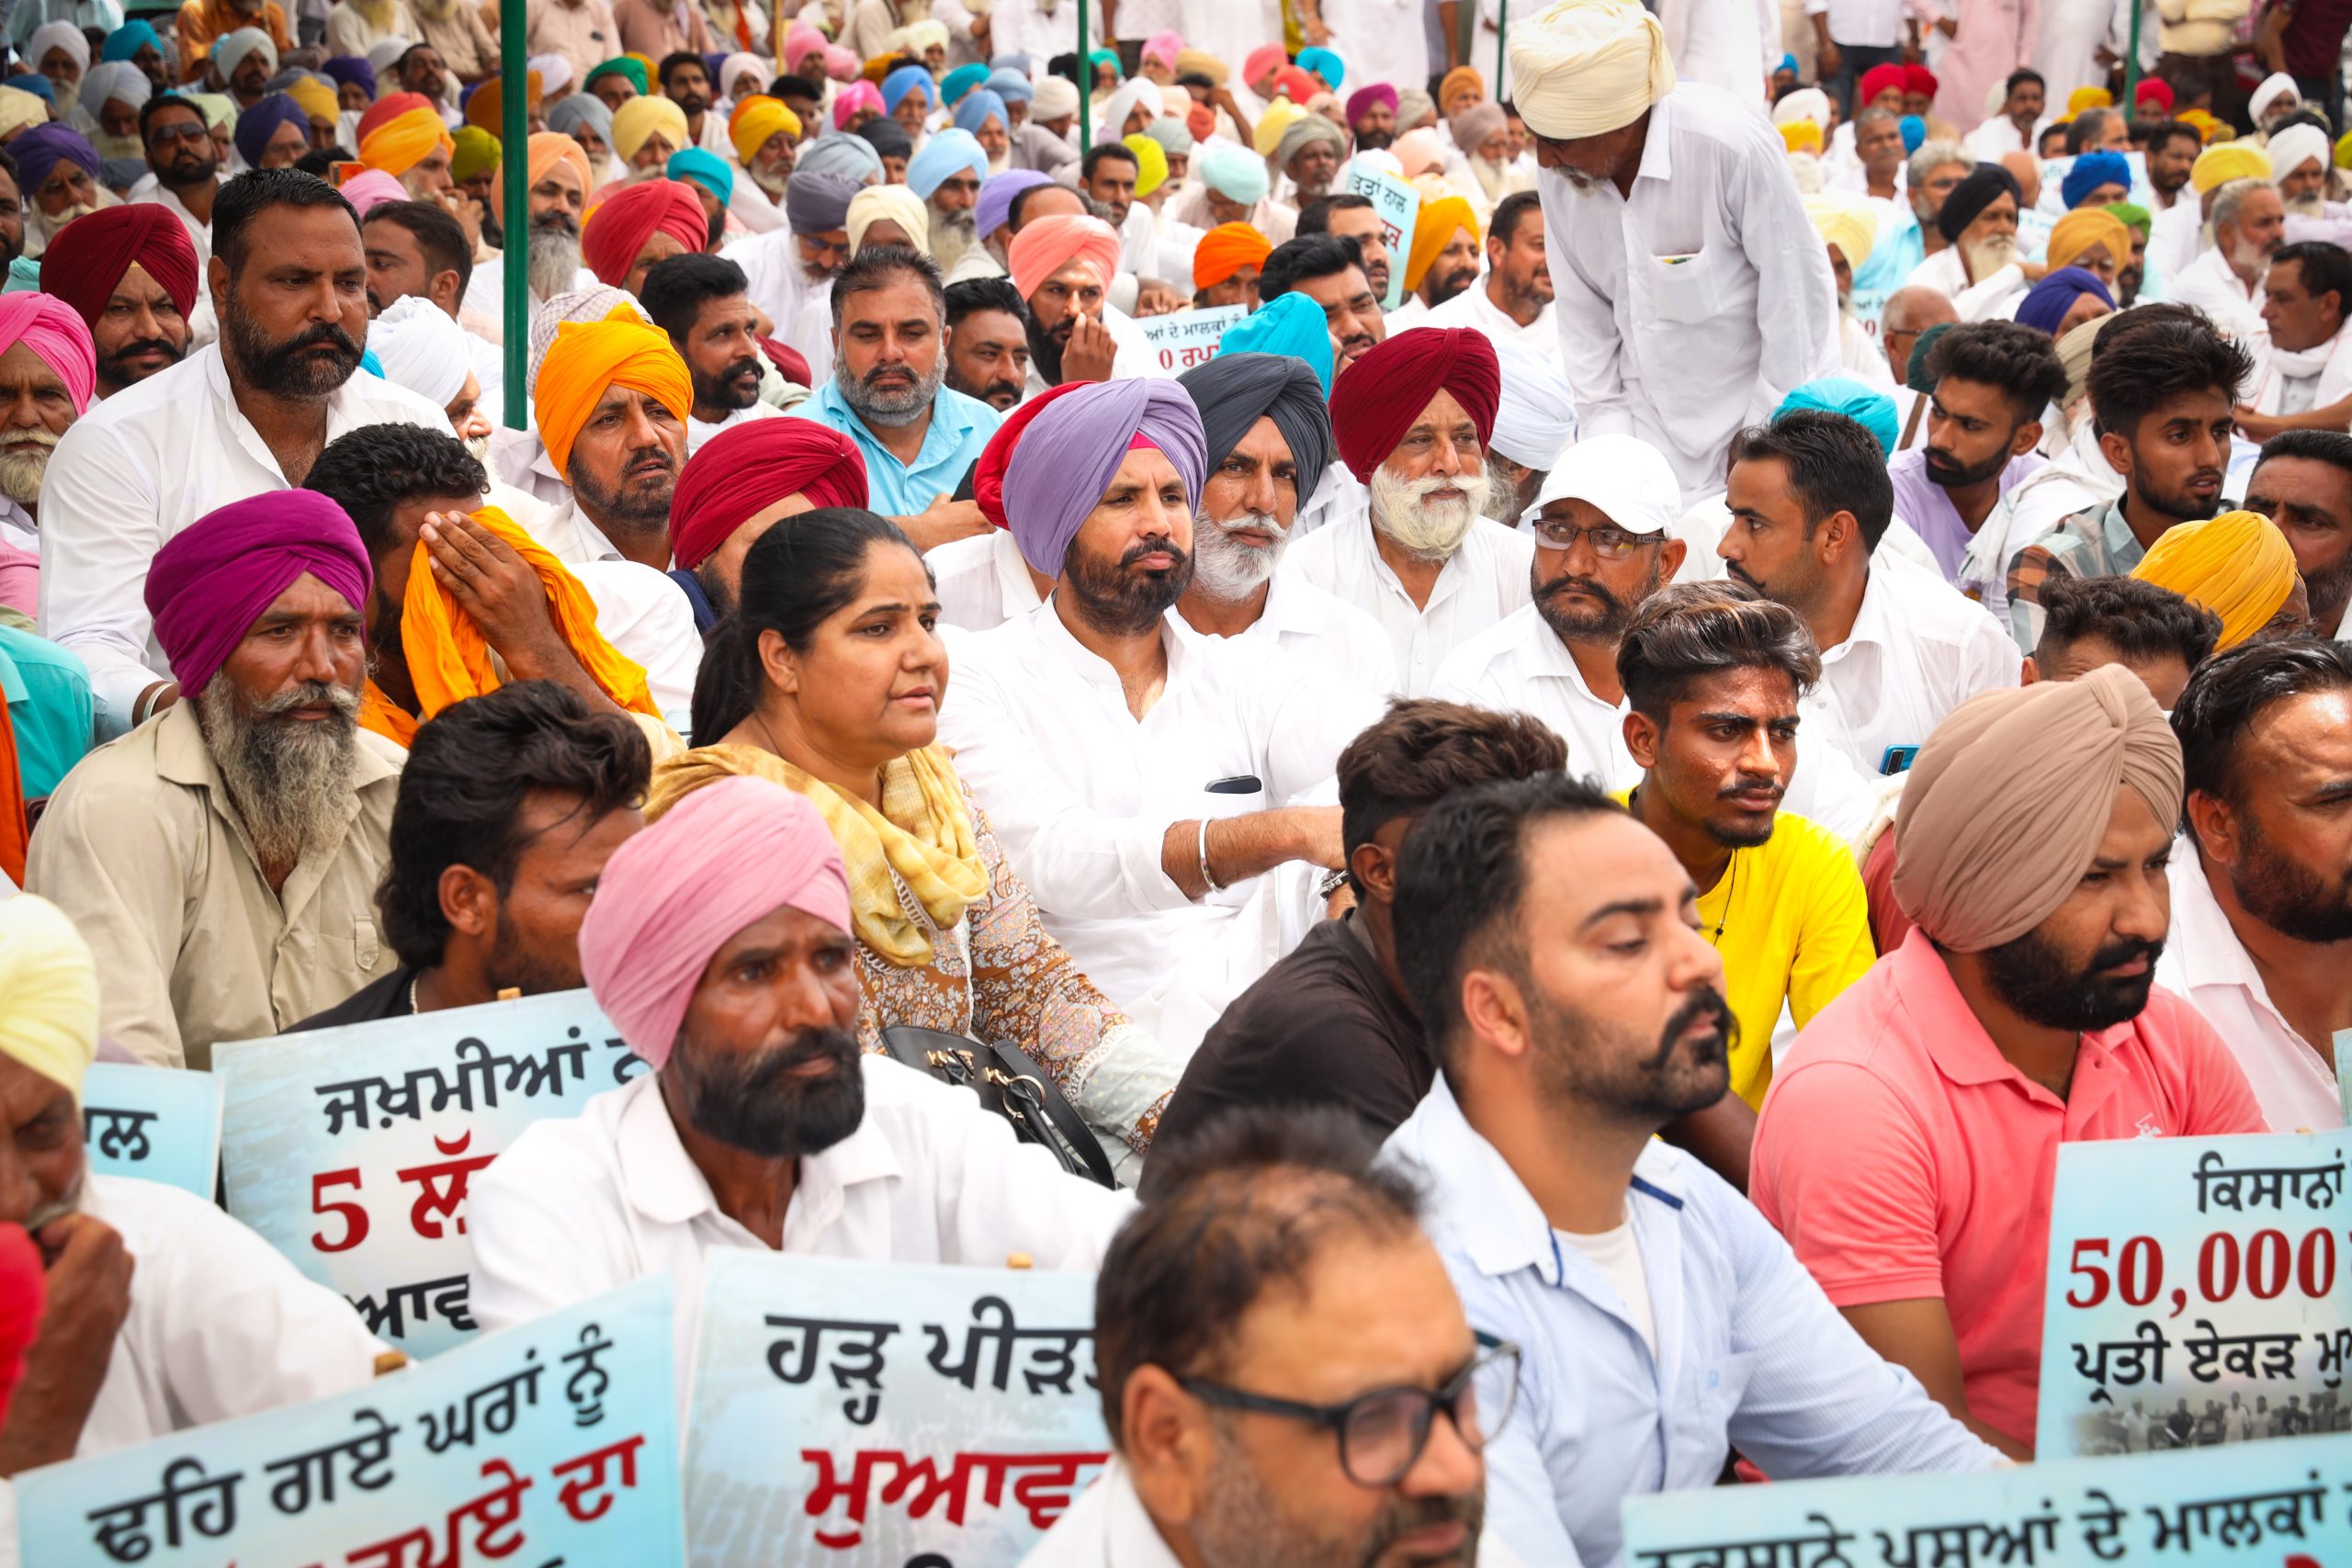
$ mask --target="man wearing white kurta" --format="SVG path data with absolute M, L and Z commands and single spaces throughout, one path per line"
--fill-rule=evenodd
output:
M 2335 405 L 2352 395 L 2352 334 L 2344 331 L 2346 309 L 2352 307 L 2352 257 L 2333 244 L 2309 243 L 2284 247 L 2274 258 L 2265 280 L 2261 311 L 2269 350 L 2248 402 L 2259 414 L 2297 415 Z
M 1633 0 L 1558 6 L 1511 26 L 1508 45 L 1515 105 L 1535 141 L 1563 356 L 1586 434 L 1635 434 L 1668 455 L 1688 496 L 1719 480 L 1723 449 L 1734 431 L 1768 416 L 1793 388 L 1838 369 L 1836 288 L 1824 249 L 1803 208 L 1781 140 L 1754 106 L 1697 84 L 1677 86 L 1658 24 Z

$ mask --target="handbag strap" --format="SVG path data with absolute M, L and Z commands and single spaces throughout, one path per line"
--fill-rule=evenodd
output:
M 1081 1116 L 1049 1078 L 1016 1044 L 1001 1041 L 988 1045 L 1002 1071 L 1028 1087 L 1020 1090 L 1023 1104 L 1042 1112 L 1053 1134 L 1048 1147 L 1058 1145 L 1065 1168 L 1108 1189 L 1116 1189 L 1116 1178 L 1100 1144 Z M 1014 1097 L 1008 1089 L 1008 1101 Z
M 912 1025 L 896 1025 L 880 1030 L 880 1044 L 891 1059 L 942 1081 L 968 1088 L 978 1095 L 984 1109 L 1012 1122 L 1017 1134 L 1046 1149 L 1068 1172 L 1115 1190 L 1117 1180 L 1106 1156 L 1082 1117 L 1041 1068 L 1019 1047 L 1006 1041 L 985 1044 L 956 1033 Z

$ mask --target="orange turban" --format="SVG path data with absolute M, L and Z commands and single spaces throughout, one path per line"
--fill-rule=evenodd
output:
M 394 112 L 371 128 L 362 126 L 358 159 L 364 165 L 400 177 L 438 147 L 446 157 L 455 155 L 455 142 L 440 116 L 421 95 L 401 94 L 378 103 L 368 116 L 403 100 L 411 100 L 414 106 Z
M 1475 246 L 1480 239 L 1476 219 L 1466 198 L 1450 196 L 1434 201 L 1424 201 L 1419 210 L 1405 273 L 1405 288 L 1418 291 L 1433 262 L 1451 242 L 1457 230 L 1467 230 Z
M 1047 279 L 1074 260 L 1091 265 L 1106 291 L 1116 276 L 1122 252 L 1119 235 L 1104 221 L 1089 216 L 1054 215 L 1027 223 L 1013 240 L 1009 251 L 1009 271 L 1014 286 L 1025 300 L 1034 296 Z
M 578 142 L 566 133 L 548 131 L 531 134 L 526 144 L 527 180 L 534 186 L 558 164 L 569 164 L 577 177 L 583 197 L 593 183 L 593 176 L 584 152 Z
M 464 114 L 465 121 L 493 135 L 503 135 L 503 85 L 501 77 L 492 76 L 481 83 L 467 99 Z M 541 110 L 543 104 L 542 77 L 536 69 L 526 72 L 526 102 L 528 112 L 535 114 Z
M 692 390 L 687 367 L 665 333 L 631 313 L 632 307 L 624 303 L 601 321 L 562 323 L 542 363 L 534 399 L 541 441 L 559 472 L 567 472 L 572 445 L 607 389 L 618 385 L 650 395 L 684 423 L 691 412 Z
M 1272 249 L 1269 240 L 1250 224 L 1230 221 L 1211 229 L 1200 241 L 1194 254 L 1193 272 L 1195 289 L 1204 289 L 1229 279 L 1241 266 L 1262 266 Z
M 680 181 L 659 178 L 623 187 L 587 214 L 582 235 L 582 259 L 605 285 L 620 287 L 650 238 L 657 232 L 670 233 L 686 252 L 702 252 L 708 241 L 708 220 L 693 187 Z

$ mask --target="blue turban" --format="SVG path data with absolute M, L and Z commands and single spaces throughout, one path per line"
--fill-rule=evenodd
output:
M 1002 130 L 1011 131 L 1012 123 L 1003 100 L 992 91 L 981 87 L 967 95 L 957 107 L 954 116 L 955 128 L 975 135 L 988 118 L 995 116 Z
M 1016 544 L 1029 566 L 1052 577 L 1059 577 L 1069 547 L 1125 458 L 1133 438 L 1139 434 L 1165 456 L 1183 482 L 1188 505 L 1197 505 L 1206 468 L 1205 434 L 1200 414 L 1182 384 L 1162 378 L 1131 378 L 1090 385 L 1063 393 L 1040 410 L 1018 435 L 1004 468 L 1001 502 Z
M 1793 54 L 1784 53 L 1777 69 L 1788 71 L 1792 74 L 1798 73 L 1800 70 L 1799 62 Z
M 917 196 L 928 201 L 946 178 L 960 170 L 969 169 L 977 181 L 984 181 L 989 175 L 987 153 L 968 130 L 953 128 L 934 132 L 908 164 L 906 184 Z
M 700 147 L 691 147 L 673 154 L 665 167 L 666 177 L 678 181 L 693 181 L 710 192 L 723 207 L 731 200 L 733 175 L 726 164 L 715 154 Z
M 831 173 L 843 175 L 856 182 L 865 182 L 870 175 L 873 183 L 879 183 L 885 175 L 880 155 L 870 142 L 854 135 L 834 132 L 822 135 L 802 152 L 797 161 L 794 178 L 811 174 Z
M 991 71 L 986 79 L 985 86 L 1007 102 L 1032 102 L 1035 96 L 1035 85 L 1023 71 L 1001 67 Z
M 1891 457 L 1899 433 L 1894 401 L 1888 395 L 1861 382 L 1844 377 L 1830 377 L 1804 383 L 1789 393 L 1775 412 L 1775 419 L 1794 411 L 1812 410 L 1841 414 L 1855 421 L 1868 430 L 1887 456 Z
M 2115 184 L 2128 190 L 2132 180 L 2130 166 L 2123 154 L 2103 151 L 2086 152 L 2077 155 L 2062 183 L 2062 196 L 2068 209 L 2075 208 L 2094 190 L 2103 185 Z
M 307 152 L 310 126 L 306 111 L 287 94 L 272 92 L 239 115 L 232 136 L 234 145 L 249 168 L 259 169 L 266 148 L 281 125 L 292 124 L 303 132 Z
M 2029 291 L 2017 310 L 2016 321 L 2054 337 L 2067 312 L 2083 294 L 2092 294 L 2112 309 L 2115 303 L 2108 288 L 2092 273 L 2081 267 L 2068 266 L 2049 273 Z
M 950 106 L 957 103 L 965 93 L 985 82 L 989 73 L 987 66 L 975 62 L 956 67 L 942 79 L 940 89 L 943 102 Z
M 1299 69 L 1322 78 L 1329 87 L 1335 91 L 1341 87 L 1345 75 L 1345 67 L 1341 57 L 1327 47 L 1310 47 L 1300 51 L 1295 62 Z
M 0 80 L 0 85 L 12 87 L 32 94 L 50 105 L 52 110 L 56 107 L 53 87 L 48 77 L 36 73 L 23 73 Z
M 1925 141 L 1927 134 L 1927 125 L 1923 117 L 1916 115 L 1905 115 L 1899 121 L 1900 133 L 1906 153 L 1916 152 Z
M 107 35 L 101 48 L 101 60 L 105 62 L 129 62 L 142 47 L 153 46 L 159 53 L 164 51 L 160 37 L 152 25 L 142 18 L 129 21 Z
M 975 211 L 975 232 L 984 238 L 1009 221 L 1011 203 L 1023 191 L 1039 186 L 1054 183 L 1050 176 L 1039 171 L 1018 169 L 989 175 L 984 179 Z
M 1195 158 L 1193 167 L 1205 186 L 1225 198 L 1244 206 L 1252 205 L 1267 195 L 1271 181 L 1265 160 L 1248 148 L 1221 140 L 1212 142 Z
M 1030 54 L 1024 51 L 1010 51 L 993 56 L 989 62 L 992 71 L 1011 71 L 1020 74 L 1026 80 L 1034 68 L 1035 62 Z
M 322 65 L 322 71 L 339 85 L 358 85 L 372 102 L 377 96 L 378 84 L 374 66 L 365 58 L 354 56 L 339 56 L 326 59 Z
M 101 173 L 102 161 L 93 146 L 80 132 L 62 122 L 53 122 L 24 130 L 7 145 L 17 164 L 20 189 L 28 199 L 37 194 L 58 164 L 68 160 L 83 167 L 95 181 Z
M 926 103 L 935 102 L 936 88 L 929 73 L 923 66 L 910 64 L 889 73 L 883 80 L 880 89 L 887 111 L 894 113 L 899 103 L 910 91 L 921 90 L 924 95 Z
M 1218 354 L 1256 353 L 1287 355 L 1304 361 L 1315 373 L 1328 395 L 1336 371 L 1329 329 L 1323 308 L 1311 298 L 1295 289 L 1275 299 L 1226 330 L 1219 341 Z

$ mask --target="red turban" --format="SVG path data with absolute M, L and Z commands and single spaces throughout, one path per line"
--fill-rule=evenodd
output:
M 272 491 L 213 510 L 168 540 L 153 556 L 142 592 L 157 639 L 185 695 L 198 696 L 269 605 L 304 573 L 311 573 L 355 609 L 364 609 L 372 581 L 372 565 L 353 522 L 338 504 L 322 494 L 303 490 Z
M 2168 114 L 2176 102 L 2174 92 L 2165 81 L 2155 76 L 2145 76 L 2141 79 L 2134 92 L 2134 104 L 2154 101 Z
M 363 142 L 372 132 L 406 113 L 418 109 L 434 110 L 433 102 L 419 93 L 402 92 L 390 95 L 376 101 L 362 115 L 353 134 Z
M 1274 86 L 1277 94 L 1290 97 L 1295 104 L 1303 106 L 1321 89 L 1310 74 L 1295 66 L 1284 66 L 1276 73 Z
M 1920 94 L 1932 98 L 1938 91 L 1939 81 L 1932 72 L 1922 65 L 1904 66 L 1904 82 L 1906 94 Z
M 1860 107 L 1870 107 L 1881 94 L 1890 90 L 1907 91 L 1907 72 L 1900 63 L 1888 62 L 1872 68 L 1862 74 L 1857 93 L 1858 113 Z
M 582 259 L 604 284 L 619 288 L 650 239 L 657 232 L 671 233 L 686 252 L 702 252 L 708 241 L 708 221 L 695 190 L 680 180 L 658 179 L 623 187 L 591 212 L 582 232 Z
M 682 569 L 694 570 L 754 515 L 797 492 L 816 506 L 866 507 L 868 493 L 865 466 L 857 447 L 839 431 L 812 418 L 786 417 L 755 421 L 729 427 L 703 444 L 687 461 L 678 480 L 669 515 L 673 558 Z
M 1472 329 L 1416 328 L 1393 336 L 1365 353 L 1337 379 L 1330 397 L 1330 416 L 1340 453 L 1359 481 L 1367 481 L 1424 412 L 1437 389 L 1451 393 L 1474 421 L 1482 447 L 1491 438 L 1500 391 L 1500 371 L 1495 350 L 1483 333 Z
M 985 518 L 999 529 L 1009 529 L 1010 523 L 1004 510 L 1002 491 L 1005 471 L 1023 431 L 1041 411 L 1062 396 L 1075 391 L 1089 383 L 1067 382 L 1023 400 L 1001 424 L 986 445 L 974 470 L 974 501 Z
M 138 203 L 101 209 L 70 222 L 51 239 L 43 258 L 40 289 L 72 307 L 94 332 L 114 289 L 133 263 L 141 264 L 171 298 L 184 318 L 192 313 L 198 291 L 198 260 L 187 232 L 177 218 L 158 204 Z

